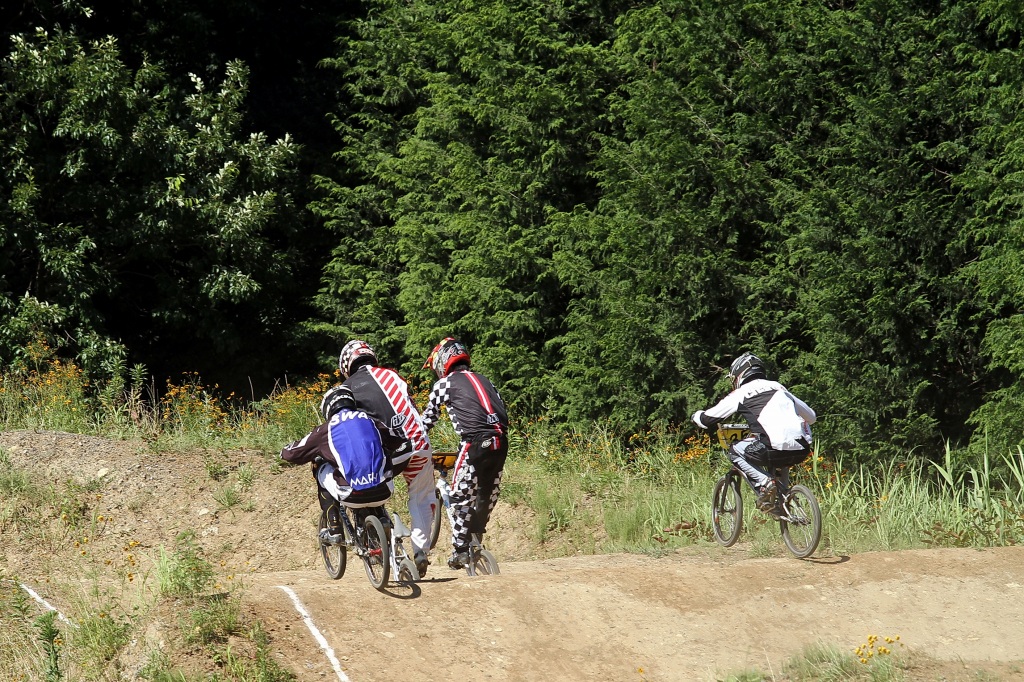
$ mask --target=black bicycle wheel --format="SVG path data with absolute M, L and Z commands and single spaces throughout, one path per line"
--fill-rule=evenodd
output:
M 438 540 L 440 535 L 442 518 L 444 511 L 440 492 L 435 486 L 435 504 L 430 536 L 429 549 L 434 549 Z
M 364 566 L 368 579 L 376 589 L 381 590 L 387 585 L 390 574 L 390 546 L 388 532 L 390 528 L 386 531 L 379 517 L 372 514 L 366 517 L 365 526 L 365 552 L 363 556 Z
M 329 577 L 336 580 L 341 578 L 344 574 L 347 562 L 347 550 L 345 544 L 329 544 L 319 539 L 321 553 L 326 571 Z M 320 517 L 319 526 L 319 530 L 327 529 L 327 521 L 326 512 L 322 512 Z
M 712 510 L 712 521 L 714 536 L 719 543 L 726 547 L 732 546 L 737 540 L 742 529 L 743 507 L 739 477 L 734 475 L 725 475 L 718 480 L 714 488 Z
M 820 507 L 815 495 L 804 485 L 794 485 L 784 500 L 784 514 L 787 520 L 780 520 L 781 533 L 786 546 L 796 558 L 805 558 L 811 556 L 820 542 L 822 522 Z

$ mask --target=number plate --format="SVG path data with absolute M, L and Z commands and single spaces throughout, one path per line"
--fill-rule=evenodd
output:
M 718 440 L 722 448 L 728 449 L 730 445 L 743 439 L 749 434 L 749 429 L 746 424 L 720 424 L 718 427 Z
M 457 458 L 457 452 L 439 452 L 435 451 L 432 455 L 433 465 L 440 468 L 449 469 L 453 467 Z

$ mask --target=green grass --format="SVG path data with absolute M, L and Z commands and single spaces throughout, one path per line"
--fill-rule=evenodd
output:
M 997 682 L 1004 679 L 1016 679 L 1020 671 L 1013 665 L 1006 666 L 1005 671 L 1011 677 L 1005 678 L 999 673 L 985 670 L 970 670 L 961 662 L 941 662 L 917 653 L 910 653 L 901 646 L 897 638 L 879 638 L 873 636 L 852 651 L 842 650 L 834 644 L 821 642 L 805 647 L 800 653 L 790 658 L 777 670 L 746 669 L 730 671 L 717 678 L 723 682 L 908 682 L 912 680 L 932 680 L 939 682 L 949 679 Z
M 623 550 L 645 552 L 712 542 L 709 498 L 715 479 L 728 467 L 723 453 L 704 436 L 660 430 L 625 437 L 598 423 L 587 429 L 564 430 L 541 419 L 514 424 L 501 501 L 531 510 L 529 537 L 538 553 Z M 155 450 L 202 449 L 208 478 L 224 483 L 215 496 L 220 507 L 230 510 L 245 503 L 241 493 L 251 487 L 257 470 L 248 463 L 233 473 L 224 454 L 227 449 L 252 449 L 262 453 L 272 474 L 280 447 L 308 432 L 317 422 L 316 408 L 321 393 L 338 378 L 324 375 L 308 385 L 282 386 L 261 400 L 245 402 L 203 384 L 199 376 L 187 375 L 158 389 L 137 366 L 127 378 L 92 384 L 77 367 L 55 358 L 51 350 L 41 345 L 28 349 L 29 368 L 0 377 L 0 428 L 58 429 L 111 437 L 144 439 Z M 916 458 L 869 467 L 847 464 L 843 455 L 820 443 L 816 457 L 794 475 L 818 495 L 825 519 L 820 554 L 937 546 L 987 546 L 1024 543 L 1024 451 L 992 456 L 947 450 L 944 462 L 928 463 Z M 10 500 L 44 496 L 61 498 L 61 517 L 74 533 L 96 522 L 78 503 L 80 491 L 55 488 L 33 491 L 27 478 L 12 469 L 0 453 L 1 527 L 16 525 L 21 514 Z M 747 506 L 741 541 L 759 555 L 770 555 L 778 549 L 777 528 Z M 454 450 L 459 441 L 445 419 L 431 433 L 436 450 Z M 394 504 L 400 509 L 405 499 L 404 486 L 398 485 Z
M 533 424 L 532 433 L 519 439 L 506 467 L 504 503 L 528 506 L 535 514 L 534 541 L 538 546 L 551 546 L 559 536 L 584 523 L 594 524 L 588 530 L 602 538 L 595 551 L 642 551 L 712 543 L 709 499 L 715 480 L 729 467 L 723 452 L 704 438 L 683 439 L 669 432 L 645 436 L 637 446 L 628 447 L 601 429 L 563 433 Z M 1004 458 L 1004 469 L 1014 473 L 997 480 L 984 469 L 963 468 L 957 476 L 939 476 L 932 465 L 911 460 L 877 467 L 846 466 L 840 457 L 829 457 L 826 448 L 819 447 L 816 457 L 793 471 L 793 480 L 807 485 L 818 496 L 823 515 L 823 536 L 818 555 L 945 546 L 991 546 L 1024 543 L 1024 454 Z M 753 496 L 745 489 L 744 529 L 739 541 L 760 557 L 785 552 L 778 537 L 778 525 L 753 509 Z
M 175 597 L 193 597 L 201 594 L 210 588 L 214 581 L 214 571 L 212 565 L 207 561 L 195 540 L 194 531 L 186 531 L 178 535 L 175 548 L 171 551 L 161 547 L 156 567 L 157 581 L 160 595 Z
M 500 500 L 532 520 L 510 531 L 524 536 L 519 558 L 624 551 L 658 555 L 681 547 L 714 546 L 710 517 L 710 494 L 716 479 L 728 468 L 726 457 L 704 437 L 662 430 L 623 438 L 598 423 L 589 429 L 564 430 L 541 420 L 514 424 Z M 31 371 L 0 376 L 0 428 L 62 430 L 109 437 L 138 439 L 157 452 L 201 448 L 208 478 L 221 484 L 213 497 L 228 511 L 242 505 L 259 472 L 279 472 L 276 455 L 284 444 L 305 434 L 317 421 L 315 409 L 321 394 L 334 379 L 326 376 L 307 386 L 285 386 L 253 404 L 223 395 L 190 375 L 158 392 L 137 367 L 128 380 L 95 386 L 72 365 L 40 356 Z M 233 595 L 215 594 L 215 574 L 192 535 L 185 533 L 171 548 L 159 547 L 150 571 L 141 573 L 129 546 L 111 569 L 121 588 L 119 599 L 99 590 L 83 597 L 70 615 L 78 625 L 74 632 L 27 600 L 14 578 L 0 574 L 0 674 L 15 680 L 28 671 L 28 679 L 101 679 L 132 640 L 140 641 L 154 609 L 175 599 L 185 604 L 177 635 L 188 646 L 204 648 L 220 670 L 218 679 L 269 682 L 290 679 L 270 658 L 261 624 L 246 622 Z M 847 464 L 841 454 L 820 443 L 815 457 L 793 475 L 817 494 L 823 513 L 823 537 L 817 555 L 941 546 L 978 547 L 1024 543 L 1024 452 L 977 456 L 949 449 L 941 462 L 927 463 L 913 458 L 872 467 Z M 103 531 L 96 501 L 105 483 L 43 482 L 13 465 L 7 453 L 0 449 L 0 532 L 11 533 L 45 548 L 86 541 Z M 875 656 L 863 664 L 856 656 L 821 645 L 790 661 L 783 672 L 738 671 L 729 680 L 901 680 L 900 656 Z M 747 503 L 739 550 L 757 556 L 784 555 L 777 527 Z M 167 656 L 153 651 L 140 675 L 154 682 L 205 680 L 207 676 L 174 668 Z M 445 420 L 431 434 L 437 450 L 454 450 L 458 439 Z M 259 453 L 256 459 L 231 470 L 225 452 L 230 449 Z M 406 505 L 405 487 L 398 484 L 392 506 L 399 511 Z M 227 644 L 229 638 L 248 647 L 244 656 Z
M 771 682 L 782 680 L 789 682 L 901 682 L 906 679 L 907 660 L 898 653 L 877 654 L 873 649 L 871 658 L 860 659 L 856 654 L 843 651 L 831 644 L 819 643 L 807 647 L 799 654 L 789 659 L 783 666 L 781 671 L 765 671 L 750 669 L 730 672 L 723 677 L 723 682 Z

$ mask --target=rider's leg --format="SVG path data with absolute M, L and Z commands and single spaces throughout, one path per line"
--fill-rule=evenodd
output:
M 734 443 L 728 450 L 729 457 L 733 464 L 742 471 L 747 479 L 756 489 L 760 489 L 771 480 L 769 475 L 761 468 L 753 464 L 745 457 L 745 453 L 750 446 L 756 441 L 752 438 L 748 438 Z
M 751 436 L 734 444 L 730 449 L 730 457 L 735 465 L 742 471 L 747 479 L 755 489 L 758 495 L 756 505 L 759 510 L 766 511 L 772 509 L 778 499 L 776 484 L 763 467 L 767 465 L 769 450 L 766 445 L 755 436 Z
M 788 490 L 790 487 L 790 467 L 786 466 L 787 467 L 779 467 L 776 471 L 776 476 L 782 485 L 783 489 Z
M 324 539 L 336 542 L 343 533 L 342 528 L 341 511 L 337 500 L 338 488 L 333 475 L 335 467 L 329 463 L 325 462 L 318 467 L 314 473 L 317 483 L 318 500 L 322 510 L 327 514 L 328 529 Z
M 413 453 L 408 465 L 403 473 L 408 489 L 408 507 L 411 523 L 411 540 L 418 563 L 420 554 L 426 560 L 436 498 L 434 491 L 434 472 L 430 449 Z
M 468 548 L 470 543 L 470 529 L 473 519 L 479 488 L 479 480 L 477 471 L 469 456 L 460 456 L 454 468 L 450 500 L 452 515 L 452 539 L 453 551 L 455 555 L 465 552 Z M 459 562 L 454 559 L 449 561 L 449 565 L 458 568 L 455 564 Z M 471 445 L 470 450 L 474 449 L 477 445 Z
M 507 453 L 507 440 L 501 437 L 495 437 L 490 447 L 482 447 L 479 458 L 476 463 L 479 486 L 471 529 L 471 533 L 482 536 L 486 529 L 490 516 L 499 497 L 500 485 Z

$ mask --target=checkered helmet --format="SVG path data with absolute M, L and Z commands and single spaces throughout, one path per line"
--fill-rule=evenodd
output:
M 446 337 L 434 347 L 423 366 L 432 368 L 438 378 L 443 378 L 448 375 L 454 366 L 461 363 L 470 365 L 470 356 L 464 345 L 452 337 Z
M 370 364 L 377 365 L 378 359 L 374 350 L 369 344 L 362 340 L 355 339 L 349 341 L 342 349 L 339 359 L 339 370 L 344 378 L 348 378 L 357 365 L 367 364 L 367 359 Z

